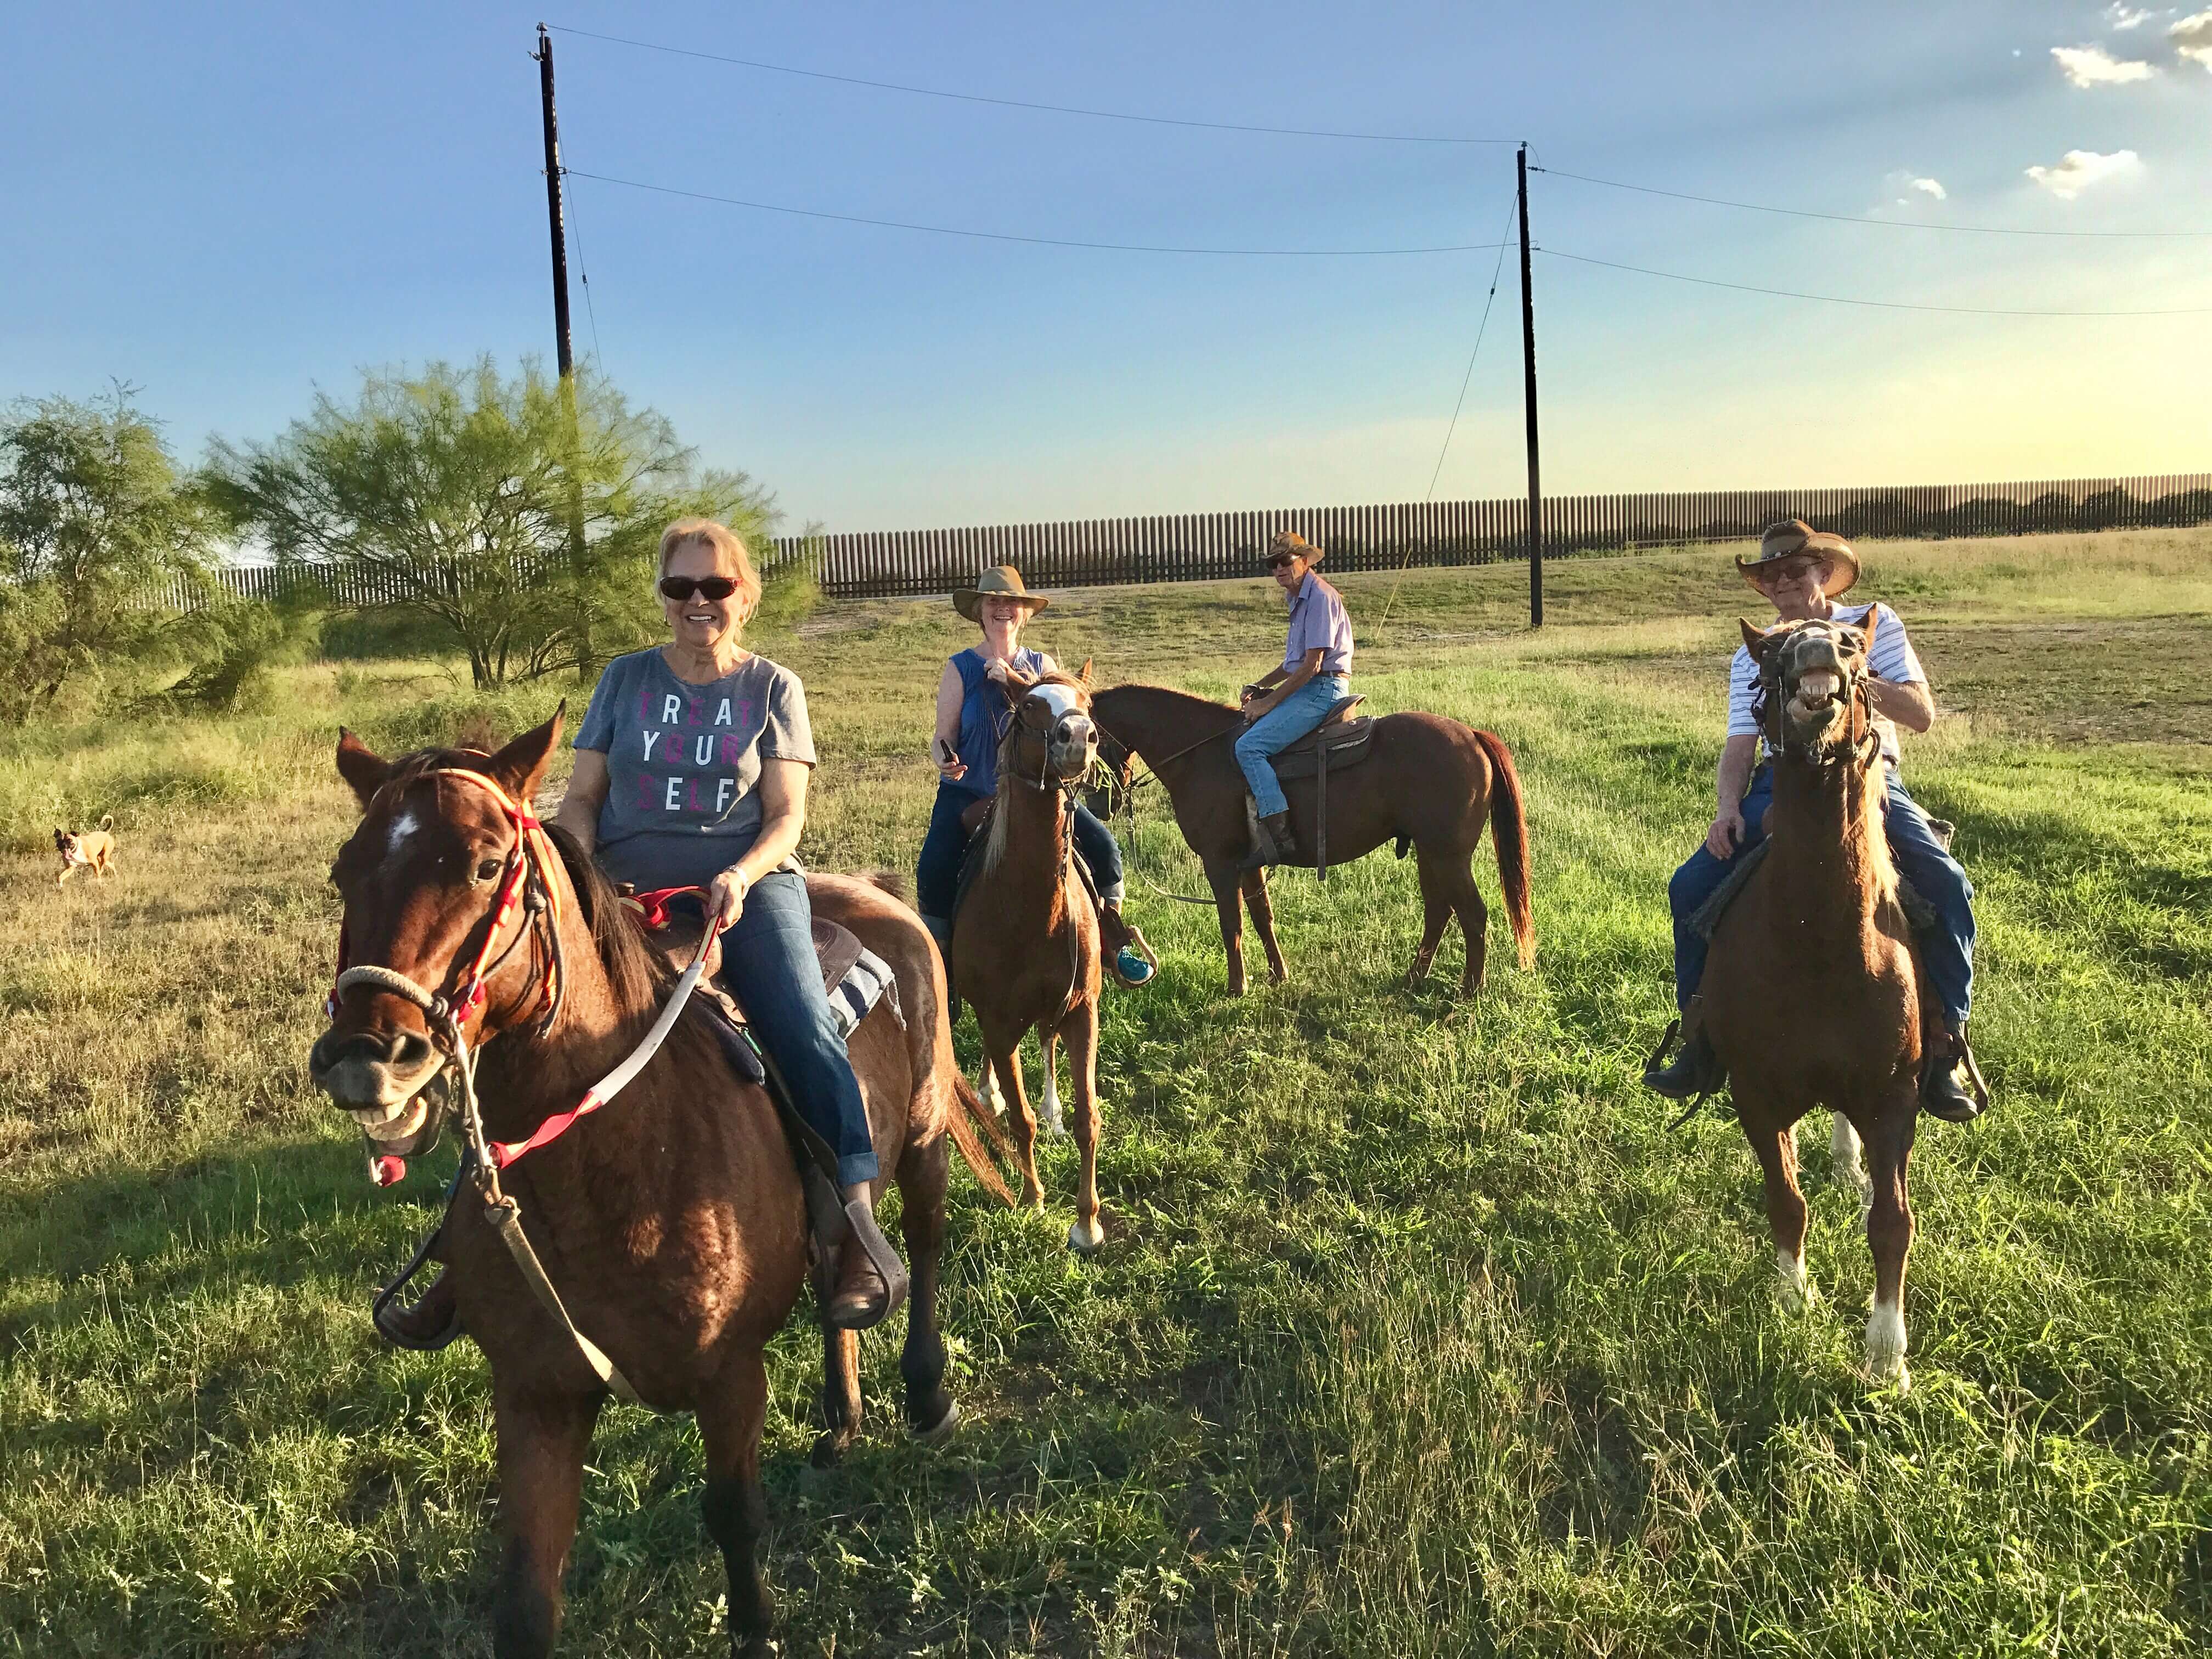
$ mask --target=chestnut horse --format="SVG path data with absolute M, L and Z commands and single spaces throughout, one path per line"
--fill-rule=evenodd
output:
M 1072 836 L 1073 795 L 1092 769 L 1098 744 L 1085 679 L 1054 671 L 1033 678 L 1010 671 L 1007 689 L 1015 706 L 999 750 L 997 792 L 981 845 L 970 854 L 978 864 L 955 907 L 950 951 L 956 994 L 974 1009 L 999 1095 L 1009 1104 L 1024 1203 L 1042 1212 L 1045 1204 L 1034 1160 L 1037 1120 L 1026 1096 L 1018 1054 L 1022 1037 L 1035 1029 L 1042 1044 L 1048 1118 L 1058 1133 L 1057 1048 L 1066 1042 L 1074 1091 L 1074 1131 L 1082 1164 L 1069 1248 L 1087 1254 L 1103 1243 L 1096 1184 L 1100 1120 L 1096 1076 L 1101 975 L 1097 921 L 1091 894 L 1078 870 Z
M 1399 857 L 1414 849 L 1425 908 L 1425 929 L 1407 978 L 1413 984 L 1425 980 L 1449 921 L 1456 915 L 1466 941 L 1460 995 L 1473 996 L 1485 981 L 1487 911 L 1471 867 L 1487 816 L 1491 825 L 1505 908 L 1522 967 L 1533 963 L 1534 944 L 1530 908 L 1528 838 L 1520 784 L 1508 746 L 1495 735 L 1432 714 L 1410 711 L 1377 718 L 1366 759 L 1329 775 L 1327 812 L 1329 862 L 1349 862 L 1395 838 Z M 1288 974 L 1275 936 L 1265 871 L 1240 868 L 1249 845 L 1247 785 L 1231 750 L 1243 719 L 1236 708 L 1168 688 L 1130 684 L 1098 691 L 1092 699 L 1092 715 L 1119 752 L 1108 757 L 1124 788 L 1129 784 L 1129 752 L 1143 757 L 1168 791 L 1183 838 L 1200 860 L 1215 900 L 1232 996 L 1245 989 L 1240 901 L 1249 908 L 1274 981 Z M 1311 777 L 1284 783 L 1294 826 L 1313 822 L 1316 784 Z
M 766 1644 L 772 1612 L 757 1553 L 766 1519 L 759 1462 L 768 1395 L 763 1351 L 792 1311 L 808 1273 L 808 1224 L 792 1150 L 768 1095 L 736 1077 L 702 1018 L 681 1018 L 635 1080 L 604 1109 L 561 1125 L 590 1085 L 635 1049 L 668 990 L 671 970 L 573 842 L 539 825 L 529 809 L 560 734 L 561 714 L 498 751 L 425 750 L 388 763 L 343 732 L 336 758 L 364 814 L 331 870 L 344 905 L 340 951 L 351 963 L 310 1057 L 310 1074 L 387 1154 L 427 1151 L 472 1076 L 481 1125 L 470 1136 L 501 1159 L 533 1134 L 557 1133 L 503 1170 L 504 1195 L 519 1204 L 528 1247 L 507 1244 L 492 1222 L 500 1190 L 476 1164 L 436 1238 L 466 1329 L 490 1363 L 505 1550 L 494 1603 L 494 1650 L 504 1659 L 549 1654 L 562 1620 L 562 1575 L 578 1522 L 582 1470 L 606 1385 L 592 1365 L 607 1362 L 643 1404 L 696 1413 L 707 1462 L 703 1516 L 726 1560 L 732 1638 L 741 1652 Z M 911 1304 L 901 1366 L 910 1431 L 933 1439 L 957 1423 L 936 1311 L 951 1133 L 975 1161 L 937 955 L 915 915 L 865 882 L 817 876 L 808 884 L 816 912 L 845 924 L 896 971 L 897 992 L 862 1020 L 849 1043 L 884 1169 L 896 1172 L 911 1272 Z M 825 1329 L 824 1431 L 814 1450 L 825 1462 L 852 1441 L 861 1420 L 854 1335 Z M 570 1322 L 564 1328 L 522 1261 L 532 1247 Z M 605 1356 L 588 1364 L 578 1333 Z
M 1703 986 L 1705 1028 L 1729 1077 L 1741 1124 L 1761 1165 L 1784 1303 L 1800 1309 L 1813 1297 L 1802 1258 L 1808 1211 L 1797 1183 L 1796 1120 L 1820 1103 L 1834 1113 L 1837 1171 L 1861 1187 L 1876 1284 L 1864 1340 L 1867 1365 L 1875 1380 L 1909 1388 L 1902 1287 L 1914 1226 L 1906 1189 L 1906 1165 L 1916 1128 L 1926 996 L 1883 827 L 1884 761 L 1867 700 L 1868 658 L 1875 633 L 1871 617 L 1864 630 L 1820 620 L 1741 630 L 1761 675 L 1760 708 L 1774 788 L 1765 824 L 1769 850 L 1717 926 Z M 1862 1143 L 1871 1170 L 1860 1170 Z

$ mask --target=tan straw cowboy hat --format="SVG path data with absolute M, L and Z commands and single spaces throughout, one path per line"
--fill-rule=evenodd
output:
M 1270 564 L 1278 558 L 1289 555 L 1305 559 L 1310 564 L 1318 564 L 1326 557 L 1326 550 L 1310 543 L 1295 531 L 1283 530 L 1275 534 L 1262 558 L 1262 562 Z
M 1014 599 L 1030 608 L 1030 615 L 1048 606 L 1049 599 L 1027 589 L 1018 571 L 1009 564 L 986 568 L 978 577 L 974 586 L 954 590 L 951 598 L 957 611 L 969 621 L 980 621 L 980 607 L 986 596 Z
M 1833 599 L 1854 586 L 1861 575 L 1859 559 L 1851 546 L 1839 536 L 1815 531 L 1801 519 L 1771 524 L 1761 535 L 1759 550 L 1753 558 L 1737 557 L 1735 566 L 1751 585 L 1758 588 L 1760 568 L 1802 554 L 1819 557 L 1829 566 L 1830 576 L 1823 584 L 1825 596 Z M 1837 572 L 1843 572 L 1840 582 L 1834 580 Z

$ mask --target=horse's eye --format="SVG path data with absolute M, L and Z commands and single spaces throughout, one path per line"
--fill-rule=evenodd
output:
M 487 856 L 479 860 L 475 867 L 473 880 L 480 884 L 488 883 L 496 878 L 504 866 L 499 859 Z

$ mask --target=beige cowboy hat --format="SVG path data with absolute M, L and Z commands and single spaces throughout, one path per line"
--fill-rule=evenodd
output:
M 980 621 L 980 606 L 986 597 L 1012 598 L 1027 605 L 1031 614 L 1048 607 L 1050 602 L 1047 597 L 1027 589 L 1018 571 L 1012 565 L 1001 565 L 983 570 L 973 586 L 954 589 L 951 597 L 956 610 L 969 621 Z
M 1295 531 L 1283 530 L 1275 534 L 1262 558 L 1263 565 L 1287 554 L 1305 559 L 1309 563 L 1318 564 L 1326 557 L 1326 550 L 1310 543 Z
M 1832 599 L 1848 591 L 1858 580 L 1862 570 L 1857 556 L 1850 544 L 1836 534 L 1817 532 L 1801 519 L 1771 524 L 1762 534 L 1758 552 L 1752 558 L 1736 557 L 1736 568 L 1753 587 L 1759 587 L 1759 574 L 1762 567 L 1805 553 L 1821 558 L 1829 567 L 1830 577 L 1823 582 L 1824 595 Z M 1843 572 L 1841 582 L 1834 580 L 1835 573 Z

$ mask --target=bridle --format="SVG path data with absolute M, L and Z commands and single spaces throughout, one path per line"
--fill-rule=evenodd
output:
M 464 1125 L 473 1152 L 487 1148 L 472 1085 L 476 1058 L 465 1034 L 465 1022 L 487 1004 L 489 982 L 526 940 L 530 942 L 539 1017 L 533 1030 L 540 1037 L 549 1033 L 562 1004 L 567 974 L 560 941 L 560 897 L 546 872 L 552 854 L 543 824 L 533 811 L 485 773 L 465 767 L 435 767 L 412 773 L 386 785 L 406 786 L 425 778 L 449 778 L 487 792 L 514 829 L 516 837 L 504 863 L 496 896 L 483 921 L 483 936 L 465 967 L 447 970 L 452 989 L 434 993 L 396 969 L 380 964 L 349 965 L 349 940 L 342 923 L 338 947 L 338 973 L 325 1004 L 325 1018 L 335 1020 L 342 998 L 359 987 L 397 996 L 418 1008 L 445 1061 L 422 1085 L 423 1089 L 452 1071 L 462 1084 Z M 372 1177 L 380 1185 L 393 1184 L 405 1173 L 404 1159 L 391 1155 L 372 1159 Z M 495 956 L 493 948 L 519 906 L 527 909 L 526 920 Z M 495 1187 L 497 1170 L 518 1153 L 488 1164 Z
M 1850 713 L 1847 742 L 1841 749 L 1824 756 L 1802 755 L 1789 745 L 1785 710 L 1788 700 L 1785 674 L 1798 641 L 1813 635 L 1794 633 L 1783 638 L 1760 661 L 1759 683 L 1753 695 L 1753 711 L 1770 756 L 1797 755 L 1823 771 L 1849 762 L 1863 769 L 1879 751 L 1880 739 L 1872 713 L 1869 664 L 1864 649 L 1845 660 L 1841 672 Z
M 1018 786 L 1055 794 L 1055 830 L 1060 843 L 1060 884 L 1064 893 L 1070 877 L 1076 874 L 1073 817 L 1076 799 L 1099 766 L 1095 745 L 1091 763 L 1073 777 L 1062 779 L 1051 775 L 1051 724 L 1065 716 L 1052 713 L 1049 703 L 1031 689 L 1016 701 L 1001 748 L 1000 764 L 1000 774 Z M 1082 964 L 1077 931 L 1072 922 L 1066 930 L 1069 944 L 1070 988 L 1062 1006 L 1062 1014 L 1074 1006 L 1082 978 Z M 1040 739 L 1039 767 L 1034 782 L 1013 766 L 1019 737 L 1025 734 Z M 1032 704 L 1047 711 L 1047 720 L 1040 726 L 1024 717 Z M 1085 715 L 1096 732 L 1097 726 L 1086 711 Z
M 398 970 L 380 965 L 346 966 L 347 939 L 341 926 L 338 974 L 325 1007 L 333 1020 L 342 996 L 359 986 L 396 995 L 419 1009 L 444 1058 L 416 1094 L 450 1073 L 457 1080 L 466 1148 L 447 1194 L 447 1212 L 404 1271 L 381 1289 L 374 1304 L 377 1320 L 428 1259 L 467 1178 L 483 1200 L 487 1220 L 540 1304 L 566 1331 L 586 1363 L 619 1398 L 636 1403 L 636 1391 L 605 1353 L 576 1328 L 524 1231 L 519 1203 L 501 1188 L 500 1173 L 526 1154 L 550 1143 L 626 1088 L 658 1051 L 688 1005 L 722 924 L 719 912 L 710 914 L 696 951 L 646 1036 L 624 1060 L 588 1090 L 574 1107 L 550 1116 L 520 1142 L 493 1141 L 484 1130 L 475 1081 L 477 1056 L 464 1024 L 487 1000 L 489 981 L 525 939 L 548 935 L 542 969 L 534 943 L 532 979 L 542 1010 L 534 1034 L 548 1035 L 562 1006 L 566 972 L 560 941 L 560 890 L 546 875 L 556 855 L 536 813 L 487 775 L 465 767 L 437 767 L 407 775 L 403 784 L 427 776 L 453 778 L 488 792 L 516 832 L 482 941 L 448 993 L 433 993 Z M 378 1186 L 393 1185 L 406 1173 L 404 1158 L 389 1154 L 371 1158 L 371 1176 Z M 491 948 L 520 904 L 530 912 L 524 924 L 495 957 Z M 653 896 L 664 902 L 677 890 L 672 890 Z

